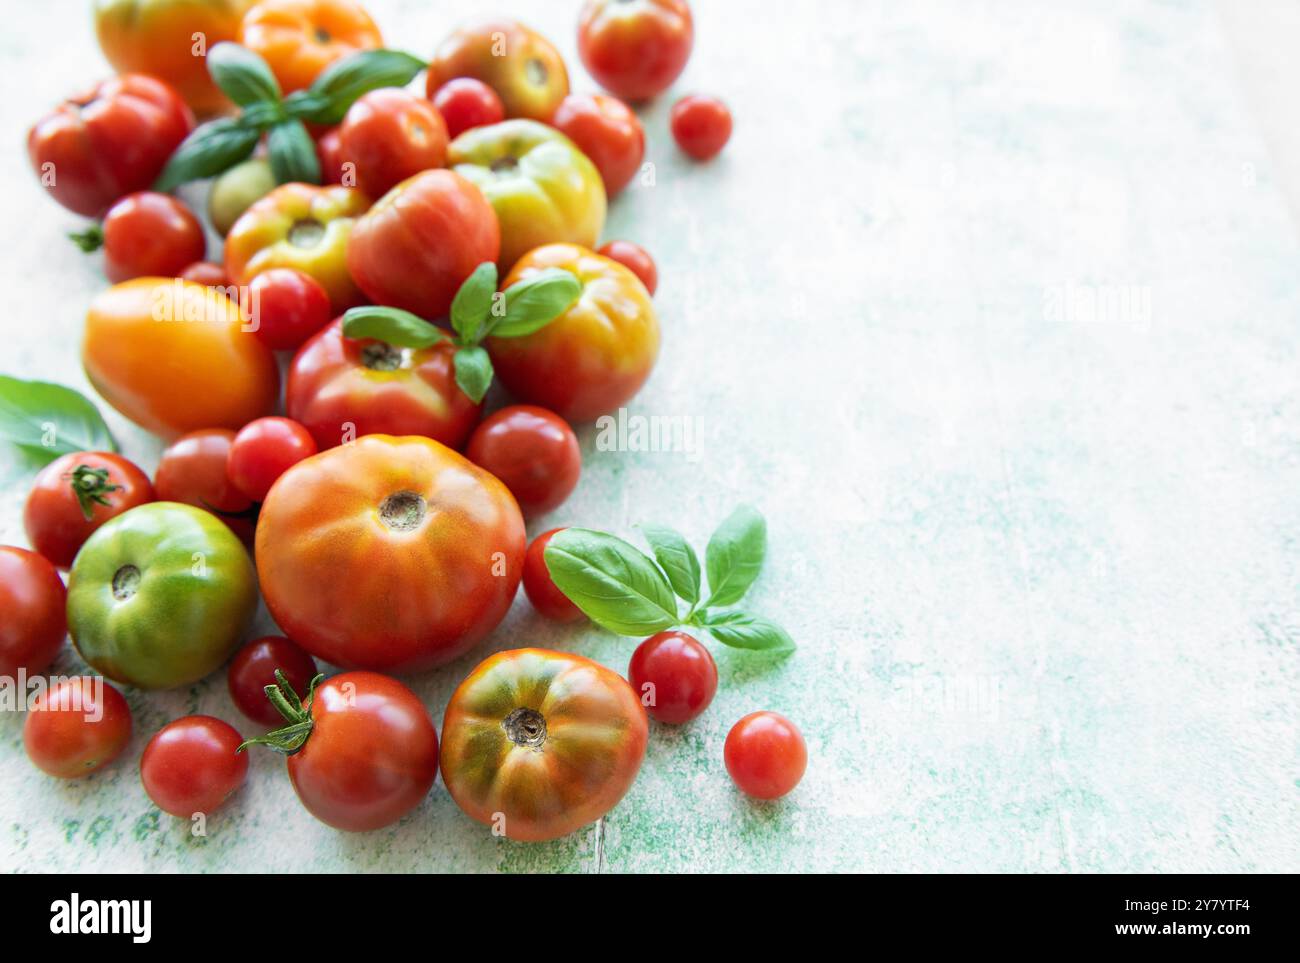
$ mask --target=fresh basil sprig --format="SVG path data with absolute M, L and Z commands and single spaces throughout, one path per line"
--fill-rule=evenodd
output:
M 660 525 L 640 525 L 654 555 L 654 560 L 624 540 L 603 532 L 577 528 L 563 529 L 550 539 L 543 555 L 554 584 L 594 622 L 620 635 L 645 636 L 681 625 L 700 628 L 730 647 L 784 654 L 796 648 L 789 634 L 774 621 L 729 607 L 742 599 L 762 568 L 766 549 L 766 526 L 763 517 L 752 507 L 741 505 L 716 529 L 706 548 L 706 569 L 710 594 L 701 604 L 702 576 L 698 556 L 686 540 L 672 528 Z M 679 614 L 678 597 L 689 605 L 685 615 Z
M 23 470 L 36 469 L 64 454 L 81 451 L 116 451 L 116 446 L 105 422 L 95 405 L 75 390 L 53 383 L 30 381 L 0 375 L 0 441 L 12 447 Z
M 581 285 L 573 274 L 557 268 L 545 269 L 508 287 L 497 299 L 497 268 L 492 262 L 482 262 L 462 284 L 451 304 L 450 319 L 453 337 L 412 312 L 388 306 L 363 306 L 350 309 L 343 315 L 342 333 L 348 338 L 378 340 L 395 347 L 422 349 L 450 339 L 457 347 L 454 358 L 456 384 L 476 405 L 484 398 L 493 378 L 493 367 L 487 351 L 480 344 L 487 336 L 520 337 L 540 329 L 568 309 L 581 293 Z

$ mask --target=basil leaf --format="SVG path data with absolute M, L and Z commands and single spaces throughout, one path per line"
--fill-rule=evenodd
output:
M 262 57 L 246 47 L 229 41 L 218 43 L 209 50 L 206 60 L 207 69 L 216 85 L 236 104 L 243 107 L 258 103 L 278 103 L 281 96 L 280 87 L 273 73 Z
M 706 569 L 711 593 L 706 606 L 719 607 L 734 604 L 741 599 L 759 574 L 764 560 L 766 544 L 766 526 L 762 515 L 750 506 L 741 505 L 715 531 L 706 548 Z
M 455 380 L 460 389 L 476 404 L 481 402 L 492 382 L 494 371 L 489 355 L 483 347 L 474 345 L 462 347 L 457 350 L 454 356 Z
M 595 622 L 608 630 L 622 635 L 644 636 L 678 625 L 676 601 L 665 577 L 650 559 L 632 545 L 612 535 L 580 528 L 567 528 L 553 536 L 544 551 L 544 559 L 551 578 L 564 594 Z
M 699 621 L 715 639 L 730 647 L 776 653 L 788 653 L 796 648 L 794 641 L 784 629 L 770 620 L 740 612 L 706 613 L 700 613 Z
M 348 309 L 343 316 L 342 331 L 345 337 L 355 339 L 372 339 L 382 341 L 395 347 L 426 348 L 446 339 L 446 335 L 433 325 L 412 313 L 398 308 L 377 306 L 361 306 Z
M 22 380 L 0 374 L 0 439 L 14 445 L 32 464 L 43 465 L 63 454 L 81 451 L 116 451 L 116 445 L 103 419 L 95 405 L 75 390 L 53 383 Z
M 336 61 L 324 70 L 306 92 L 320 106 L 310 109 L 314 104 L 305 97 L 294 104 L 296 115 L 315 124 L 335 124 L 341 121 L 352 103 L 365 93 L 383 87 L 404 87 L 426 66 L 425 62 L 409 54 L 398 51 L 381 49 L 361 51 Z
M 169 160 L 154 185 L 155 190 L 164 192 L 189 181 L 214 176 L 250 156 L 260 137 L 258 128 L 247 126 L 241 118 L 220 118 L 198 127 L 180 144 Z
M 548 268 L 507 288 L 505 292 L 505 315 L 491 327 L 491 334 L 496 337 L 520 337 L 537 331 L 568 309 L 581 294 L 582 286 L 572 273 L 556 268 Z
M 691 604 L 698 601 L 701 582 L 701 570 L 697 556 L 690 544 L 677 532 L 670 527 L 651 524 L 644 524 L 639 526 L 652 548 L 655 558 L 666 574 L 671 585 L 678 597 Z
M 314 142 L 302 122 L 296 119 L 289 119 L 276 124 L 268 132 L 268 152 L 273 175 L 279 184 L 294 182 L 320 184 L 320 166 Z
M 482 262 L 459 288 L 451 304 L 450 313 L 451 325 L 464 342 L 471 345 L 477 343 L 479 333 L 492 305 L 492 299 L 497 287 L 498 275 L 496 265 L 490 261 Z

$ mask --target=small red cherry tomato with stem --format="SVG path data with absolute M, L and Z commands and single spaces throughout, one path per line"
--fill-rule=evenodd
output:
M 42 555 L 14 546 L 0 546 L 0 649 L 0 677 L 15 678 L 21 669 L 31 676 L 40 673 L 54 661 L 62 647 L 66 633 L 66 589 L 54 566 Z
M 790 720 L 775 712 L 761 711 L 747 715 L 737 722 L 729 732 L 724 745 L 724 759 L 727 770 L 738 787 L 750 796 L 767 800 L 779 798 L 789 793 L 799 783 L 806 769 L 807 755 L 805 743 L 799 730 Z
M 281 670 L 295 691 L 306 691 L 318 671 L 312 657 L 287 638 L 280 636 L 267 636 L 252 641 L 241 648 L 231 660 L 227 674 L 228 686 L 233 702 L 245 716 L 264 725 L 272 726 L 282 721 L 282 717 L 267 697 L 265 690 L 267 685 L 276 685 L 275 670 Z
M 73 240 L 87 253 L 103 246 L 106 277 L 115 283 L 143 276 L 175 277 L 192 262 L 203 260 L 206 249 L 206 241 L 200 221 L 182 202 L 172 196 L 151 191 L 141 191 L 122 198 L 109 209 L 102 223 L 72 235 Z
M 274 482 L 290 467 L 317 452 L 317 445 L 309 432 L 300 424 L 287 418 L 273 416 L 254 420 L 236 434 L 229 453 L 227 469 L 230 482 L 240 493 L 256 502 L 263 501 Z
M 624 240 L 613 240 L 600 247 L 597 253 L 620 263 L 637 275 L 650 295 L 655 295 L 658 280 L 656 264 L 650 254 L 642 247 L 632 242 Z
M 441 114 L 428 100 L 397 88 L 380 88 L 364 95 L 351 105 L 339 129 L 339 156 L 343 162 L 352 161 L 355 165 L 357 186 L 372 199 L 380 199 L 392 187 L 421 171 L 446 166 L 448 130 Z
M 591 160 L 601 175 L 607 196 L 612 198 L 628 184 L 641 166 L 645 151 L 645 134 L 639 119 L 628 106 L 616 98 L 600 94 L 569 94 L 560 104 L 551 122 L 553 126 L 568 136 Z
M 576 487 L 581 470 L 581 456 L 576 436 L 566 421 L 547 409 L 530 405 L 513 405 L 501 409 L 483 421 L 471 435 L 466 451 L 468 458 L 500 479 L 512 492 L 525 516 L 544 513 L 561 505 Z
M 539 614 L 548 619 L 559 622 L 574 622 L 585 618 L 584 614 L 555 584 L 544 561 L 544 551 L 553 536 L 564 529 L 556 528 L 539 535 L 526 550 L 522 576 L 525 592 L 530 602 Z
M 672 134 L 680 148 L 691 157 L 700 161 L 709 160 L 720 152 L 729 139 L 732 129 L 732 118 L 729 110 L 720 99 L 703 95 L 689 95 L 677 101 L 671 110 L 670 123 Z
M 718 681 L 716 664 L 707 649 L 691 635 L 678 631 L 664 631 L 650 637 L 640 644 L 634 652 L 629 666 L 628 679 L 651 718 L 663 723 L 681 724 L 698 717 L 710 704 L 716 692 Z
M 250 327 L 261 341 L 273 350 L 295 350 L 330 322 L 332 315 L 329 297 L 323 286 L 308 274 L 293 268 L 271 268 L 253 277 L 248 286 L 249 296 L 248 310 Z
M 63 455 L 43 468 L 37 476 L 24 508 L 24 524 L 27 536 L 34 549 L 59 568 L 69 568 L 77 552 L 89 536 L 104 523 L 130 509 L 154 500 L 154 489 L 144 472 L 125 458 L 109 452 L 79 452 Z
M 147 795 L 161 810 L 179 818 L 189 818 L 196 814 L 211 814 L 245 783 L 249 764 L 248 758 L 237 751 L 242 740 L 238 731 L 222 720 L 207 715 L 192 715 L 175 720 L 156 733 L 147 745 L 141 759 L 141 779 Z
M 432 97 L 433 104 L 441 114 L 446 124 L 449 137 L 453 139 L 464 131 L 474 127 L 484 126 L 500 122 L 505 118 L 504 106 L 499 95 L 491 87 L 479 80 L 469 77 L 458 77 L 450 80 L 439 87 Z
M 47 774 L 61 778 L 76 778 L 101 769 L 119 756 L 129 743 L 132 726 L 132 718 L 127 702 L 118 690 L 99 677 L 82 676 L 62 680 L 37 697 L 24 723 L 23 743 L 30 760 Z

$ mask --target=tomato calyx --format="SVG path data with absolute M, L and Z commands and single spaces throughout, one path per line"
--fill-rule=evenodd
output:
M 524 707 L 517 707 L 502 720 L 501 725 L 508 737 L 515 745 L 536 751 L 540 751 L 547 738 L 547 726 L 545 717 L 536 710 Z
M 69 232 L 68 236 L 83 253 L 92 253 L 104 245 L 105 237 L 101 223 L 94 222 L 81 231 Z
M 64 476 L 69 481 L 83 515 L 88 522 L 93 518 L 95 504 L 107 507 L 112 507 L 107 495 L 112 492 L 122 490 L 123 486 L 111 483 L 108 470 L 102 467 L 98 468 L 83 464 L 78 466 Z
M 285 755 L 294 755 L 304 747 L 314 727 L 310 707 L 316 689 L 325 678 L 324 674 L 318 674 L 310 681 L 305 705 L 281 670 L 276 668 L 275 675 L 278 684 L 266 686 L 264 690 L 269 700 L 285 719 L 288 725 L 259 737 L 250 738 L 239 745 L 236 751 L 241 752 L 253 745 L 262 745 Z

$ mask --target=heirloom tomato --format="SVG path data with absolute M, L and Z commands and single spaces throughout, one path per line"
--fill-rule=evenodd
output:
M 264 157 L 253 157 L 229 168 L 214 179 L 208 195 L 207 210 L 214 229 L 224 237 L 243 213 L 254 203 L 269 194 L 277 185 L 269 160 Z
M 653 296 L 657 289 L 657 268 L 652 257 L 644 248 L 630 241 L 615 240 L 607 243 L 598 249 L 597 253 L 616 261 L 628 268 L 641 280 L 648 293 Z
M 522 582 L 528 599 L 538 613 L 549 620 L 560 622 L 576 622 L 587 616 L 555 585 L 545 561 L 544 552 L 552 537 L 565 529 L 556 527 L 540 535 L 529 545 L 525 557 Z
M 173 89 L 158 80 L 138 74 L 125 74 L 105 81 L 64 102 L 29 130 L 27 145 L 31 165 L 50 195 L 66 208 L 88 217 L 98 217 L 122 196 L 151 186 L 172 153 L 194 126 L 193 115 Z
M 495 212 L 500 225 L 500 254 L 496 261 L 505 272 L 522 256 L 535 247 L 555 241 L 594 246 L 605 222 L 606 196 L 600 173 L 592 163 L 566 136 L 549 126 L 529 120 L 514 120 L 467 131 L 450 143 L 448 161 L 455 171 L 480 188 Z
M 273 353 L 246 329 L 240 307 L 217 289 L 177 278 L 145 277 L 117 284 L 96 296 L 88 310 L 82 344 L 82 361 L 91 384 L 117 410 L 147 429 L 167 437 L 206 427 L 239 427 L 272 409 L 277 401 L 279 376 Z
M 636 115 L 621 100 L 601 94 L 571 94 L 560 103 L 551 124 L 571 139 L 593 163 L 601 175 L 607 197 L 612 198 L 629 183 L 640 167 L 645 153 L 645 138 L 642 126 Z
M 32 547 L 59 568 L 68 568 L 83 543 L 104 522 L 134 507 L 154 500 L 153 486 L 142 470 L 121 456 L 105 452 L 67 453 L 43 468 L 36 478 L 24 508 L 24 527 Z
M 513 405 L 500 409 L 480 424 L 471 437 L 465 453 L 471 461 L 495 475 L 511 490 L 525 515 L 539 514 L 552 510 L 564 502 L 577 485 L 581 466 L 581 456 L 575 433 L 566 422 L 548 410 L 530 405 Z
M 314 660 L 290 640 L 281 636 L 266 636 L 250 642 L 241 648 L 232 659 L 227 671 L 227 681 L 232 700 L 244 715 L 264 725 L 274 725 L 281 721 L 280 714 L 266 696 L 266 687 L 277 684 L 276 671 L 282 672 L 289 684 L 297 691 L 305 691 L 318 672 Z
M 171 688 L 195 683 L 222 664 L 236 646 L 255 613 L 257 600 L 256 577 L 246 549 L 227 527 L 212 514 L 185 504 L 157 502 L 135 508 L 103 524 L 86 542 L 73 564 L 68 583 L 67 623 L 75 646 L 85 662 L 112 680 L 147 689 Z
M 440 44 L 429 66 L 426 82 L 426 93 L 432 99 L 438 88 L 454 78 L 467 77 L 483 82 L 499 95 L 507 118 L 521 117 L 547 122 L 568 91 L 568 76 L 562 57 L 550 41 L 532 29 L 513 20 L 495 19 L 462 26 Z
M 20 669 L 31 675 L 40 673 L 53 662 L 62 647 L 66 632 L 66 592 L 62 581 L 50 561 L 34 552 L 12 546 L 0 546 L 0 608 L 5 613 L 0 622 L 0 677 L 15 678 Z
M 702 161 L 708 160 L 720 152 L 729 139 L 732 129 L 731 113 L 724 103 L 716 98 L 702 95 L 689 95 L 678 100 L 673 106 L 670 118 L 671 132 L 679 147 L 692 158 Z
M 729 732 L 724 744 L 724 761 L 729 774 L 740 789 L 754 798 L 769 800 L 784 796 L 794 789 L 805 772 L 807 760 L 806 746 L 800 731 L 791 721 L 774 711 L 753 712 L 739 720 Z
M 661 723 L 680 724 L 694 719 L 706 709 L 716 693 L 718 678 L 716 664 L 707 649 L 691 635 L 678 631 L 664 631 L 648 638 L 637 647 L 629 664 L 628 679 L 650 716 Z
M 86 251 L 93 250 L 102 243 L 106 276 L 114 283 L 142 276 L 179 276 L 186 266 L 203 258 L 206 250 L 206 241 L 201 223 L 188 207 L 172 196 L 151 191 L 142 191 L 128 195 L 115 203 L 105 216 L 103 223 L 73 237 Z
M 222 720 L 207 715 L 190 715 L 171 722 L 154 735 L 145 748 L 140 764 L 141 780 L 147 795 L 162 811 L 179 818 L 188 819 L 199 813 L 206 815 L 218 808 L 245 782 L 249 766 L 248 758 L 237 751 L 243 739 L 238 731 Z
M 481 663 L 455 691 L 447 707 L 443 727 L 442 774 L 449 793 L 464 813 L 518 841 L 542 841 L 564 836 L 600 818 L 621 800 L 635 779 L 645 753 L 648 730 L 646 714 L 628 683 L 611 670 L 580 656 L 540 649 L 520 649 L 497 653 Z
M 289 467 L 317 452 L 317 444 L 301 424 L 286 418 L 273 416 L 255 420 L 240 430 L 235 437 L 229 453 L 227 473 L 234 487 L 242 494 L 254 501 L 262 501 L 272 485 Z
M 619 263 L 573 244 L 550 244 L 530 252 L 518 262 L 503 283 L 503 288 L 550 267 L 571 272 L 583 286 L 581 296 L 563 314 L 533 334 L 508 339 L 489 337 L 486 343 L 499 379 L 519 399 L 546 407 L 569 421 L 587 421 L 617 409 L 635 395 L 650 374 L 659 348 L 659 325 L 646 288 L 630 270 Z
M 327 325 L 331 317 L 331 305 L 327 292 L 314 278 L 293 268 L 270 268 L 254 276 L 248 285 L 248 315 L 254 332 L 263 343 L 275 350 L 294 350 Z
M 251 500 L 240 492 L 229 479 L 228 462 L 236 433 L 228 429 L 202 429 L 180 437 L 162 452 L 155 474 L 154 489 L 159 500 L 187 504 L 209 511 L 220 518 L 245 544 L 250 544 L 253 533 Z
M 619 96 L 631 100 L 651 98 L 670 86 L 686 65 L 693 45 L 693 20 L 686 0 L 588 0 L 580 14 L 578 40 L 580 56 L 589 73 L 604 87 Z
M 351 105 L 339 129 L 340 158 L 355 164 L 356 186 L 372 198 L 379 198 L 398 183 L 424 170 L 445 167 L 448 136 L 445 122 L 435 107 L 427 100 L 396 88 L 383 88 L 366 93 Z
M 518 588 L 525 545 L 523 521 L 514 498 L 500 481 L 450 449 L 428 438 L 369 435 L 311 457 L 292 467 L 275 483 L 262 507 L 256 534 L 257 566 L 266 605 L 276 623 L 308 653 L 337 665 L 409 673 L 443 663 L 463 654 L 501 622 Z
M 471 128 L 497 123 L 505 119 L 504 106 L 496 92 L 490 87 L 478 80 L 468 77 L 456 77 L 442 84 L 431 96 L 434 105 L 443 117 L 450 137 L 454 137 Z
M 78 778 L 102 768 L 118 757 L 128 745 L 132 728 L 132 718 L 128 704 L 119 691 L 99 678 L 81 676 L 60 680 L 36 698 L 23 726 L 23 743 L 29 759 L 45 773 L 60 778 Z
M 337 60 L 360 51 L 383 47 L 381 32 L 363 7 L 352 0 L 262 0 L 244 15 L 240 31 L 240 43 L 262 57 L 271 69 L 285 94 L 309 87 L 324 70 Z

